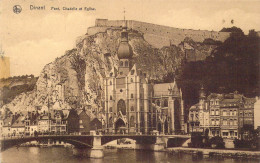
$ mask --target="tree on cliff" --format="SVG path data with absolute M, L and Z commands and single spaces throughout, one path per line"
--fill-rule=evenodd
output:
M 249 97 L 259 95 L 259 55 L 260 39 L 254 30 L 250 31 L 249 35 L 245 35 L 241 29 L 233 28 L 233 30 L 226 29 L 222 31 L 231 31 L 230 37 L 217 47 L 213 53 L 203 61 L 191 62 L 186 63 L 181 69 L 179 77 L 180 85 L 181 86 L 187 102 L 188 99 L 189 105 L 194 104 L 198 99 L 198 92 L 201 84 L 204 84 L 204 86 L 208 92 L 225 93 L 233 92 L 237 90 L 238 91 Z M 192 92 L 188 91 L 193 89 L 196 92 L 190 93 Z

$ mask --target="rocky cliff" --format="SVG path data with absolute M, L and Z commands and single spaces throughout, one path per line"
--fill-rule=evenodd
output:
M 48 107 L 55 109 L 64 109 L 84 107 L 91 108 L 88 106 L 91 106 L 93 112 L 102 111 L 103 88 L 103 77 L 113 66 L 118 67 L 117 49 L 120 41 L 121 28 L 112 28 L 112 27 L 93 34 L 87 34 L 78 38 L 76 42 L 76 48 L 68 51 L 61 57 L 50 63 L 45 66 L 40 74 L 36 85 L 32 91 L 20 94 L 12 101 L 1 108 L 4 109 L 8 108 L 14 112 L 21 110 L 31 110 L 36 108 L 41 109 Z M 134 53 L 133 59 L 140 67 L 144 71 L 146 71 L 150 78 L 159 81 L 163 80 L 168 74 L 175 74 L 175 72 L 182 64 L 185 57 L 187 61 L 202 60 L 206 58 L 217 45 L 198 43 L 188 38 L 187 38 L 177 46 L 175 45 L 165 46 L 161 48 L 157 48 L 148 43 L 144 38 L 144 34 L 134 30 L 129 30 L 129 44 L 132 46 Z

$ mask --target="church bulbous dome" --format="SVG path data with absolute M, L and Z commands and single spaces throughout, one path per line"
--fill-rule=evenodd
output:
M 129 42 L 121 42 L 118 49 L 118 58 L 121 59 L 127 59 L 132 58 L 133 54 L 133 52 L 131 46 L 127 43 Z

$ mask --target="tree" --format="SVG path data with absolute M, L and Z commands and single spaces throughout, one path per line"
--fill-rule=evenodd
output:
M 224 142 L 222 137 L 218 136 L 214 136 L 216 137 L 212 137 L 209 141 L 211 145 L 212 148 L 219 148 L 217 149 L 225 148 L 225 142 Z

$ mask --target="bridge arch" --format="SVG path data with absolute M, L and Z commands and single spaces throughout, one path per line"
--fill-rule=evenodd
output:
M 1 140 L 1 151 L 3 151 L 13 147 L 21 145 L 21 144 L 33 141 L 48 141 L 49 139 L 55 141 L 62 141 L 70 144 L 73 145 L 78 148 L 92 148 L 93 144 L 93 137 L 89 136 L 80 137 L 78 136 L 71 136 L 67 135 L 69 136 L 45 136 L 29 137 L 19 138 L 5 139 Z
M 136 143 L 147 144 L 155 144 L 156 142 L 156 136 L 150 136 L 134 135 L 104 135 L 103 137 L 102 135 L 101 141 L 101 145 L 107 144 L 108 143 L 112 141 L 120 139 L 125 138 L 131 139 L 136 141 Z

